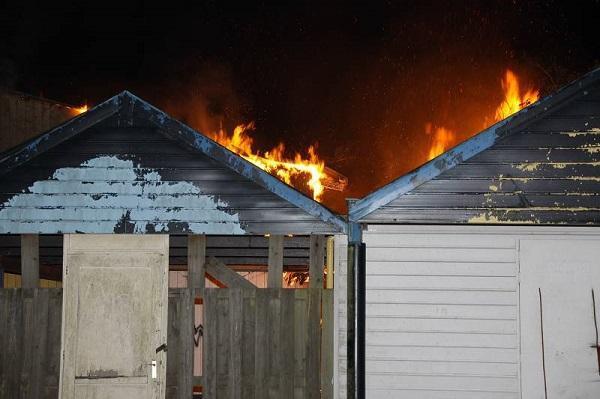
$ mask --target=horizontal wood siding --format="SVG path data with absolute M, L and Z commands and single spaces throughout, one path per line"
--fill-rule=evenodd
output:
M 489 148 L 402 195 L 363 218 L 360 222 L 429 224 L 450 223 L 497 224 L 568 224 L 573 225 L 600 224 L 600 101 L 600 88 L 596 85 L 574 100 L 552 111 L 542 114 L 537 121 L 512 132 Z
M 114 116 L 45 152 L 0 178 L 0 233 L 54 233 L 58 232 L 131 233 L 154 233 L 261 234 L 270 233 L 293 234 L 334 232 L 336 228 L 222 164 L 205 155 L 192 151 L 156 128 L 142 127 L 114 127 L 119 116 Z
M 367 232 L 363 236 L 367 247 L 366 348 L 367 397 L 375 399 L 395 397 L 410 398 L 519 398 L 518 358 L 519 354 L 516 240 L 509 236 L 457 234 L 403 234 L 391 232 Z M 344 317 L 344 310 L 340 309 L 340 318 Z

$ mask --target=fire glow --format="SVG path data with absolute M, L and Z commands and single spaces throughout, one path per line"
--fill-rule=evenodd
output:
M 508 117 L 535 102 L 539 99 L 539 90 L 535 89 L 528 89 L 522 95 L 519 79 L 515 73 L 510 70 L 506 70 L 504 77 L 501 81 L 504 97 L 503 101 L 497 106 L 491 123 L 489 123 L 489 118 L 484 118 L 484 129 L 492 124 L 500 121 Z M 447 149 L 456 144 L 456 135 L 454 131 L 442 126 L 433 126 L 430 122 L 426 126 L 426 134 L 431 135 L 432 139 L 428 154 L 428 161 L 444 153 Z
M 308 146 L 306 157 L 297 152 L 292 159 L 285 156 L 285 146 L 282 142 L 269 151 L 262 153 L 253 149 L 253 139 L 247 132 L 254 129 L 254 123 L 249 124 L 236 126 L 231 136 L 222 129 L 215 133 L 207 135 L 212 139 L 260 168 L 276 176 L 287 184 L 293 185 L 298 180 L 305 181 L 312 193 L 313 199 L 320 201 L 325 188 L 325 181 L 328 177 L 324 161 L 320 159 L 314 146 Z
M 76 115 L 79 115 L 88 111 L 88 106 L 86 105 L 84 105 L 80 107 L 72 107 L 70 108 L 72 112 Z

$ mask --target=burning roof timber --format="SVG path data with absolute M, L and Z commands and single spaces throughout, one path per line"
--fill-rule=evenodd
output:
M 433 159 L 424 165 L 377 190 L 350 206 L 349 217 L 351 221 L 364 223 L 461 224 L 549 224 L 600 225 L 600 67 L 578 80 L 486 129 L 477 135 Z
M 128 92 L 123 92 L 82 114 L 4 154 L 0 160 L 0 233 L 65 233 L 70 232 L 123 233 L 286 234 L 334 233 L 345 231 L 345 222 L 323 206 L 239 156 Z

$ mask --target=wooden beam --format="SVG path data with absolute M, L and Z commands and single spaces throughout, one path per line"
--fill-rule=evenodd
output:
M 309 271 L 309 288 L 323 288 L 323 275 L 325 252 L 325 240 L 323 235 L 311 235 L 310 240 L 310 248 Z
M 195 320 L 195 316 L 196 298 L 204 298 L 205 280 L 206 246 L 206 235 L 189 235 L 187 243 L 188 285 L 188 323 L 190 332 L 195 331 L 196 324 L 204 324 L 204 320 Z M 179 397 L 184 398 L 190 398 L 193 394 L 194 362 L 194 345 L 192 340 L 187 340 L 184 349 L 184 363 L 185 369 L 181 370 L 185 375 Z M 204 353 L 204 341 L 201 337 L 199 343 L 202 353 Z
M 22 288 L 39 288 L 39 236 L 36 234 L 23 234 L 21 237 L 21 268 L 22 282 L 21 284 Z
M 205 285 L 205 272 L 206 250 L 206 235 L 189 235 L 188 238 L 188 288 L 192 288 L 196 290 L 196 295 L 202 297 L 203 292 Z
M 268 281 L 267 288 L 282 288 L 283 274 L 283 263 L 284 241 L 284 235 L 271 235 L 269 238 L 268 270 Z
M 209 257 L 205 265 L 206 273 L 215 279 L 219 281 L 229 288 L 245 288 L 256 289 L 256 286 L 242 277 L 237 273 L 215 258 L 213 257 Z
M 332 289 L 334 284 L 334 238 L 335 237 L 331 236 L 327 238 L 327 246 L 326 251 L 327 255 L 326 260 L 327 267 L 326 284 L 326 289 Z

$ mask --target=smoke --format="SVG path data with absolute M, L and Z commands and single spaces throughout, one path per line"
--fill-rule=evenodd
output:
M 200 64 L 185 65 L 175 72 L 176 76 L 160 86 L 159 102 L 166 112 L 197 130 L 206 134 L 216 132 L 222 129 L 229 131 L 236 125 L 246 121 L 244 113 L 244 103 L 234 86 L 231 70 L 228 66 L 215 62 L 204 62 Z

